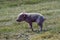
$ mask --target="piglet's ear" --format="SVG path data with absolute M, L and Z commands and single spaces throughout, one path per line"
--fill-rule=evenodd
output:
M 21 15 L 24 17 L 27 15 L 23 14 Z
M 25 19 L 27 16 L 26 14 L 23 15 Z
M 25 14 L 25 11 L 23 11 L 23 14 Z
M 23 11 L 23 16 L 25 17 L 26 16 L 25 13 L 27 12 Z

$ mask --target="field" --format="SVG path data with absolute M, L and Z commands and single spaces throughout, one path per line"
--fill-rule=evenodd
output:
M 0 0 L 0 40 L 60 40 L 60 0 L 29 0 L 31 1 L 27 0 Z M 35 23 L 33 23 L 33 27 L 35 31 L 34 32 L 32 31 L 31 30 L 29 27 L 28 23 L 24 22 L 19 23 L 17 22 L 16 21 L 17 15 L 21 12 L 23 11 L 30 12 L 37 12 L 42 14 L 46 17 L 46 21 L 44 23 L 43 27 L 43 31 L 41 32 L 40 33 L 39 28 L 37 24 Z

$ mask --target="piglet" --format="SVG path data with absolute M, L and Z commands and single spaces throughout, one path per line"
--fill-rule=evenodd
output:
M 35 22 L 40 26 L 40 31 L 42 31 L 43 23 L 45 20 L 45 18 L 42 14 L 38 13 L 31 13 L 21 12 L 18 16 L 16 21 L 18 22 L 22 22 L 23 21 L 27 22 L 32 30 L 33 32 L 32 23 Z

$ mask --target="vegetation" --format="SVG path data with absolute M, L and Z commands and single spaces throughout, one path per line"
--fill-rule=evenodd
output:
M 5 39 L 10 40 L 60 40 L 60 0 L 0 0 L 0 40 L 7 40 Z M 43 27 L 44 25 L 43 30 L 42 32 L 39 32 L 39 28 L 37 24 L 35 23 L 33 23 L 33 27 L 35 31 L 33 33 L 29 27 L 28 23 L 24 22 L 19 23 L 17 22 L 16 21 L 17 15 L 21 12 L 23 11 L 30 12 L 38 12 L 44 15 L 47 19 L 44 23 Z

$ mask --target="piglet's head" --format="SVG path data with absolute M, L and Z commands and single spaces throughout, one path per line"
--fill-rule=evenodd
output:
M 24 13 L 20 13 L 22 14 L 18 14 L 20 15 L 18 16 L 16 21 L 19 22 L 24 21 L 26 19 L 27 15 Z

